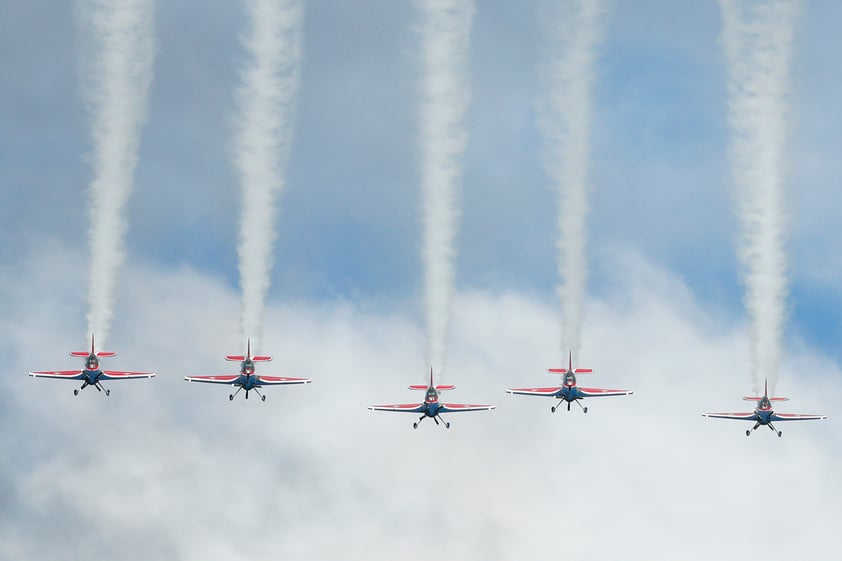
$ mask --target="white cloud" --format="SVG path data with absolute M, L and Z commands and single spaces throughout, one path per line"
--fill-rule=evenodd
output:
M 833 406 L 842 396 L 838 365 L 797 344 L 781 366 L 781 389 L 792 397 L 785 410 L 831 413 L 830 421 L 783 425 L 783 439 L 761 430 L 747 440 L 742 423 L 702 419 L 701 411 L 739 409 L 747 391 L 748 339 L 746 327 L 695 301 L 681 280 L 630 254 L 615 267 L 628 284 L 602 300 L 589 300 L 581 361 L 597 370 L 586 384 L 636 389 L 631 397 L 592 401 L 587 416 L 578 411 L 550 413 L 551 400 L 505 395 L 506 386 L 554 383 L 543 369 L 554 365 L 560 322 L 553 304 L 515 293 L 459 292 L 455 302 L 449 380 L 458 386 L 448 399 L 498 403 L 494 412 L 450 416 L 450 431 L 429 423 L 413 432 L 411 416 L 367 412 L 366 404 L 417 399 L 405 386 L 423 378 L 424 331 L 412 317 L 350 303 L 269 303 L 265 348 L 276 356 L 265 371 L 313 377 L 312 385 L 267 391 L 268 401 L 228 401 L 226 389 L 182 382 L 182 374 L 226 372 L 230 367 L 221 356 L 238 346 L 237 289 L 189 270 L 164 271 L 136 263 L 128 267 L 118 296 L 114 328 L 115 367 L 158 369 L 158 379 L 112 385 L 109 399 L 90 390 L 74 399 L 71 385 L 26 377 L 27 369 L 70 366 L 66 351 L 77 342 L 83 319 L 66 317 L 83 309 L 84 270 L 58 284 L 42 265 L 51 255 L 37 256 L 15 277 L 0 277 L 5 310 L 1 329 L 10 345 L 0 400 L 3 450 L 0 557 L 18 559 L 141 558 L 227 560 L 279 557 L 300 559 L 427 558 L 431 550 L 448 558 L 526 559 L 555 553 L 576 559 L 679 557 L 692 560 L 758 554 L 770 559 L 812 558 L 827 551 L 839 519 L 840 435 Z M 769 528 L 786 523 L 785 535 L 769 540 Z M 37 293 L 36 306 L 19 304 Z M 819 373 L 802 377 L 802 367 Z

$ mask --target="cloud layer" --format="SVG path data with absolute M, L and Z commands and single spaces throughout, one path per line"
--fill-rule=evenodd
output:
M 547 384 L 556 379 L 543 372 L 556 361 L 559 317 L 547 303 L 515 293 L 459 292 L 455 298 L 449 382 L 457 384 L 453 399 L 497 402 L 497 411 L 450 416 L 451 430 L 429 425 L 411 430 L 412 417 L 366 411 L 367 403 L 416 398 L 404 386 L 415 381 L 425 333 L 406 315 L 346 302 L 315 304 L 270 302 L 266 341 L 279 351 L 264 373 L 313 376 L 313 385 L 271 390 L 266 402 L 228 401 L 226 389 L 185 384 L 181 375 L 228 372 L 222 354 L 239 341 L 228 320 L 239 304 L 237 292 L 192 270 L 165 271 L 134 265 L 126 285 L 125 328 L 114 336 L 115 366 L 158 369 L 159 379 L 111 385 L 111 398 L 90 391 L 74 399 L 71 385 L 27 378 L 26 370 L 66 366 L 67 319 L 55 314 L 85 280 L 73 277 L 34 311 L 23 305 L 24 297 L 50 281 L 38 277 L 34 287 L 0 276 L 0 288 L 10 304 L 0 332 L 15 353 L 0 387 L 3 449 L 16 455 L 2 466 L 0 556 L 24 561 L 80 558 L 245 560 L 261 557 L 372 559 L 400 553 L 401 559 L 425 559 L 430 553 L 418 536 L 429 536 L 448 557 L 524 559 L 561 551 L 574 559 L 652 559 L 652 555 L 702 559 L 760 554 L 771 560 L 818 556 L 829 548 L 838 522 L 842 488 L 832 484 L 842 466 L 839 429 L 834 421 L 785 425 L 782 440 L 760 431 L 747 440 L 742 423 L 702 419 L 702 410 L 740 408 L 749 332 L 696 301 L 680 279 L 628 254 L 614 263 L 625 282 L 604 299 L 589 301 L 589 321 L 583 333 L 596 369 L 588 384 L 635 388 L 635 396 L 591 401 L 587 416 L 578 411 L 550 413 L 551 400 L 505 395 L 504 388 L 516 383 Z M 798 381 L 784 377 L 780 386 L 793 398 L 785 410 L 832 413 L 842 395 L 837 368 L 802 345 L 794 345 L 782 369 L 804 368 L 816 374 Z M 771 523 L 765 512 L 807 512 L 787 521 L 787 540 L 760 540 Z M 35 258 L 26 272 L 39 269 Z

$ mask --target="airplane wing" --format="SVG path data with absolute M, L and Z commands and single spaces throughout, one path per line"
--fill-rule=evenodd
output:
M 779 421 L 786 421 L 809 420 L 819 420 L 828 418 L 824 415 L 802 414 L 780 413 L 776 413 L 772 416 L 772 420 L 776 422 Z
M 754 412 L 737 412 L 735 413 L 703 413 L 703 416 L 711 418 L 731 419 L 738 420 L 754 421 L 758 418 Z
M 368 406 L 368 409 L 374 411 L 382 411 L 403 412 L 418 413 L 424 411 L 424 403 L 420 403 L 416 404 L 400 404 L 378 405 L 374 405 Z
M 522 388 L 513 388 L 505 390 L 509 393 L 517 395 L 525 395 L 548 396 L 552 397 L 563 388 L 560 386 L 555 387 Z
M 479 411 L 495 409 L 497 405 L 473 404 L 442 403 L 440 411 L 444 413 L 455 412 Z
M 216 375 L 212 376 L 184 376 L 185 381 L 231 385 L 239 378 L 239 375 Z
M 280 385 L 303 384 L 311 383 L 311 379 L 307 378 L 294 378 L 290 377 L 268 376 L 258 376 L 260 385 Z
M 616 396 L 629 395 L 634 393 L 633 390 L 619 389 L 590 388 L 579 387 L 579 391 L 586 397 L 611 396 Z
M 83 370 L 67 370 L 63 371 L 52 371 L 30 372 L 30 376 L 59 379 L 78 380 L 84 378 Z
M 156 373 L 152 372 L 141 372 L 123 371 L 103 370 L 100 379 L 103 380 L 119 380 L 128 379 L 151 378 L 156 376 Z

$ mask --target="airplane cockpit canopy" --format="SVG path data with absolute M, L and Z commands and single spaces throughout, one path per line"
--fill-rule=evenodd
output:
M 575 375 L 571 372 L 567 372 L 564 376 L 564 385 L 569 386 L 574 386 L 576 383 L 575 379 Z
M 242 369 L 244 374 L 249 375 L 253 374 L 255 369 L 254 364 L 251 360 L 245 360 L 243 363 L 243 369 Z
M 760 400 L 759 407 L 759 408 L 764 410 L 771 409 L 771 403 L 767 396 L 766 398 L 765 396 Z
M 96 356 L 91 355 L 87 358 L 86 363 L 86 369 L 91 371 L 98 370 L 99 366 L 99 362 Z
M 429 402 L 438 400 L 438 393 L 435 389 L 431 387 L 427 391 L 425 398 L 425 400 Z

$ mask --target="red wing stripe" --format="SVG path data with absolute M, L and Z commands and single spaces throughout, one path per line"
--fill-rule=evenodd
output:
M 633 394 L 633 390 L 621 389 L 590 388 L 580 387 L 579 388 L 580 391 L 587 396 L 591 397 L 602 396 L 613 396 L 628 395 Z
M 185 380 L 190 381 L 202 382 L 217 383 L 232 383 L 238 379 L 239 375 L 215 375 L 213 376 L 185 376 Z
M 725 413 L 703 413 L 703 416 L 713 418 L 718 418 L 740 420 L 755 420 L 757 417 L 754 412 L 727 412 Z
M 142 372 L 124 371 L 120 371 L 104 370 L 103 374 L 105 378 L 118 379 L 143 378 L 148 378 L 155 377 L 157 373 L 151 372 Z
M 496 405 L 486 404 L 470 404 L 448 403 L 441 403 L 442 407 L 448 412 L 478 411 L 485 410 L 490 410 L 496 408 Z
M 536 388 L 515 388 L 507 389 L 508 393 L 518 394 L 519 393 L 523 394 L 542 395 L 552 395 L 562 389 L 561 387 L 538 387 Z
M 795 420 L 819 420 L 826 419 L 827 415 L 805 414 L 779 413 L 775 413 L 776 420 L 784 421 Z
M 258 376 L 259 380 L 264 383 L 269 384 L 302 384 L 309 383 L 312 381 L 308 378 L 281 377 L 279 376 Z
M 397 404 L 375 405 L 368 406 L 368 410 L 379 411 L 411 412 L 416 412 L 422 410 L 424 406 L 423 402 L 413 404 Z
M 34 377 L 64 378 L 73 378 L 81 375 L 84 372 L 81 370 L 68 370 L 64 371 L 40 371 L 30 372 L 30 375 Z

